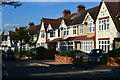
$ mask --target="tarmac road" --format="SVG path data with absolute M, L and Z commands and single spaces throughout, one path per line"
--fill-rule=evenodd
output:
M 42 64 L 45 62 L 43 61 L 38 61 L 40 60 L 33 61 L 29 60 L 31 61 L 5 61 L 2 63 L 6 64 L 8 72 L 9 73 L 8 80 L 14 80 L 12 79 L 16 80 L 20 79 L 21 80 L 25 79 L 34 80 L 51 79 L 57 79 L 55 78 L 60 79 L 81 79 L 86 78 L 84 79 L 91 78 L 107 78 L 115 80 L 116 79 L 120 79 L 120 71 L 112 71 L 110 70 L 114 67 L 110 67 L 101 65 L 84 65 L 86 66 L 74 65 L 65 64 L 59 65 L 49 65 L 49 66 L 46 64 Z

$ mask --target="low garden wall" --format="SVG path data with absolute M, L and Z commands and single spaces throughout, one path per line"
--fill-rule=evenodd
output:
M 120 57 L 107 57 L 107 65 L 110 66 L 120 66 Z
M 82 64 L 83 62 L 83 57 L 79 58 L 75 58 L 69 57 L 65 56 L 67 57 L 63 56 L 56 56 L 55 54 L 55 62 L 58 62 L 71 64 Z

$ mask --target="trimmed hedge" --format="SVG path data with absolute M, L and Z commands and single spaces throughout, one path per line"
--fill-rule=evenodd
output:
M 116 49 L 112 50 L 108 52 L 108 56 L 113 57 L 120 57 L 120 50 L 114 50 Z

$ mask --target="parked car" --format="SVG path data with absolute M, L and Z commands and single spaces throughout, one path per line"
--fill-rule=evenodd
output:
M 99 49 L 92 49 L 88 57 L 88 64 L 94 63 L 103 63 L 102 60 L 103 62 L 103 58 L 105 53 L 103 50 Z
M 115 50 L 119 50 L 120 52 L 120 48 L 116 48 Z
M 6 51 L 5 60 L 11 60 L 15 61 L 16 60 L 15 55 L 13 51 Z
M 77 58 L 82 57 L 87 57 L 87 53 L 80 50 L 73 50 L 69 52 L 73 52 L 75 57 Z
M 6 80 L 8 75 L 7 69 L 5 64 L 1 63 L 0 64 L 0 68 L 3 68 L 1 69 L 0 70 L 2 71 L 0 72 L 2 76 L 2 80 Z

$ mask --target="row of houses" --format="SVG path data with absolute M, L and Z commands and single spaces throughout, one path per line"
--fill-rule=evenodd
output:
M 119 48 L 120 46 L 120 8 L 120 4 L 119 0 L 116 0 L 119 2 L 106 2 L 105 0 L 99 3 L 101 4 L 97 6 L 92 8 L 88 9 L 83 5 L 78 5 L 77 8 L 76 13 L 72 13 L 72 15 L 70 10 L 64 10 L 63 12 L 63 16 L 57 19 L 54 19 L 42 18 L 39 26 L 41 28 L 37 31 L 39 31 L 39 34 L 37 34 L 36 43 L 36 47 L 42 46 L 46 48 L 50 48 L 54 49 L 58 51 L 67 50 L 81 50 L 89 53 L 91 49 L 102 49 L 106 52 L 115 48 Z M 36 25 L 30 23 L 29 26 L 30 27 L 36 27 Z

